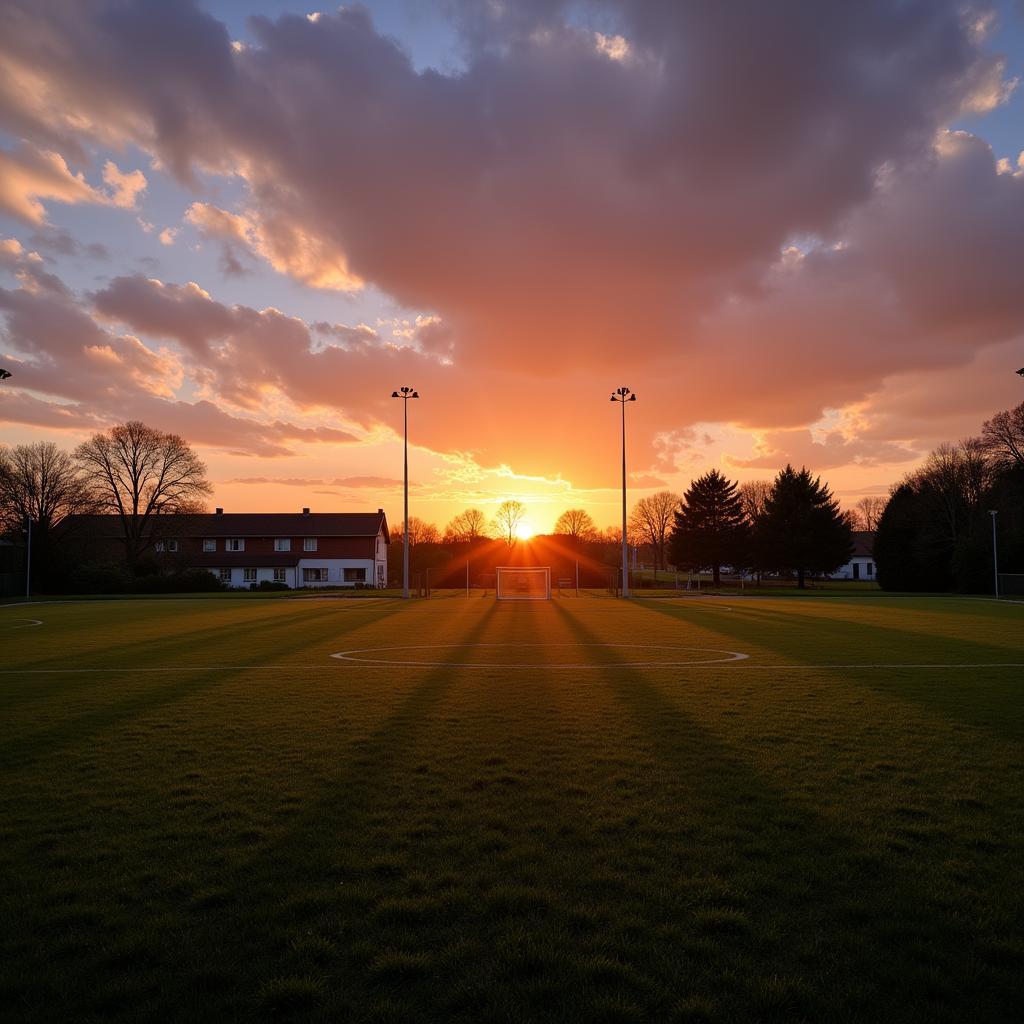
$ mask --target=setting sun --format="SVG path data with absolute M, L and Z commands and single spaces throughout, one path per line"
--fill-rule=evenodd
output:
M 516 526 L 515 531 L 517 539 L 523 541 L 531 539 L 537 531 L 531 522 L 525 520 Z

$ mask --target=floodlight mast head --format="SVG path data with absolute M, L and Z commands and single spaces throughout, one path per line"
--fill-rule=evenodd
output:
M 13 375 L 11 373 L 5 369 L 0 368 L 0 380 L 4 380 L 9 378 Z
M 1024 367 L 1015 372 L 1019 375 L 1024 376 Z

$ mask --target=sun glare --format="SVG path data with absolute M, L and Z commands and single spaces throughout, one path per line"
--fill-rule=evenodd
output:
M 525 541 L 530 539 L 536 531 L 532 524 L 527 521 L 522 521 L 516 527 L 516 535 L 517 539 Z

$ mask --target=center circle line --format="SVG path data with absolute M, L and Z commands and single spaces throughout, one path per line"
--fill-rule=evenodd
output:
M 406 645 L 352 649 L 331 654 L 332 658 L 353 663 L 411 667 L 495 668 L 511 667 L 550 668 L 666 667 L 683 667 L 687 666 L 731 663 L 749 659 L 749 655 L 728 650 L 656 644 L 622 644 L 560 642 L 556 643 L 505 643 Z M 721 657 L 667 661 L 586 662 L 518 661 L 467 662 L 457 661 L 407 660 L 384 657 L 378 658 L 365 656 L 376 654 L 391 654 L 404 651 L 481 650 L 508 649 L 515 650 L 563 648 L 567 647 L 630 650 L 684 652 L 725 655 Z

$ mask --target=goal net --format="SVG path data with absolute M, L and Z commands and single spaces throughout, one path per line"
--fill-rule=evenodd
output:
M 547 600 L 551 598 L 550 567 L 496 567 L 496 596 L 498 600 Z

